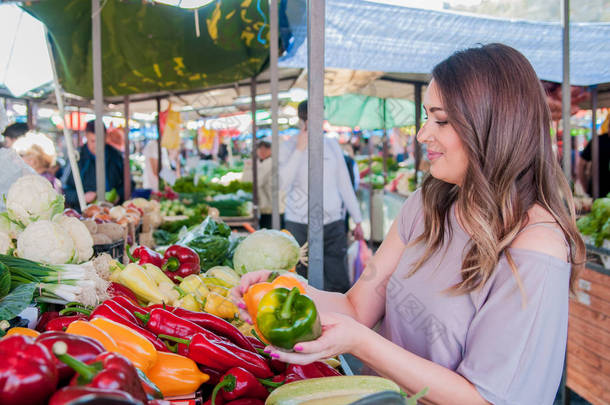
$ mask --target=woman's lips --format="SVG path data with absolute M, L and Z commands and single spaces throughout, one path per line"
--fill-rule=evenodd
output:
M 437 159 L 441 157 L 443 153 L 431 151 L 428 151 L 427 156 L 429 161 L 432 161 Z

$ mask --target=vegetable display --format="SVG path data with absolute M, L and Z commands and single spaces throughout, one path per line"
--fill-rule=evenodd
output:
M 610 240 L 610 197 L 606 197 L 597 199 L 593 202 L 590 213 L 577 221 L 577 226 L 582 234 L 591 237 L 594 244 L 599 247 L 603 244 L 605 240 Z
M 304 253 L 293 236 L 286 232 L 274 230 L 259 230 L 247 236 L 239 245 L 235 250 L 233 258 L 234 269 L 240 274 L 263 269 L 272 270 L 290 270 L 295 267 L 298 262 L 303 259 Z

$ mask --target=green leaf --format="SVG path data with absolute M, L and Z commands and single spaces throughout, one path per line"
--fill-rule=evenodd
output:
M 31 302 L 36 288 L 36 284 L 33 283 L 27 284 L 20 285 L 7 295 L 0 300 L 0 319 L 9 320 L 15 317 L 25 309 Z
M 426 395 L 428 391 L 428 386 L 421 391 L 417 393 L 411 397 L 407 398 L 407 405 L 417 405 L 417 401 Z
M 11 277 L 10 272 L 7 266 L 4 264 L 0 262 L 0 298 L 1 298 L 5 296 L 9 293 L 11 284 Z

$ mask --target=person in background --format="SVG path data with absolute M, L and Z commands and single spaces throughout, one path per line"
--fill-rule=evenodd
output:
M 39 174 L 47 179 L 53 186 L 56 191 L 61 194 L 62 192 L 62 188 L 60 180 L 53 175 L 50 171 L 51 167 L 55 164 L 55 156 L 46 153 L 40 145 L 33 144 L 26 150 L 20 153 L 23 160 Z
M 346 208 L 356 225 L 354 231 L 354 239 L 362 239 L 361 214 L 358 201 L 356 197 L 342 151 L 337 141 L 320 134 L 324 139 L 324 171 L 323 186 L 324 210 L 323 227 L 324 239 L 324 287 L 326 291 L 345 292 L 350 286 L 347 268 L 347 235 L 344 222 Z M 280 179 L 281 189 L 286 193 L 285 206 L 285 215 L 286 229 L 292 233 L 301 246 L 307 241 L 308 225 L 308 166 L 307 147 L 308 143 L 307 122 L 307 101 L 303 101 L 298 107 L 301 129 L 298 135 L 280 145 Z M 296 270 L 303 276 L 307 276 L 307 269 L 299 265 Z
M 170 152 L 165 148 L 161 148 L 161 170 L 159 173 L 158 142 L 156 139 L 151 139 L 141 151 L 145 158 L 145 161 L 143 177 L 143 189 L 150 189 L 153 191 L 159 191 L 159 177 L 172 186 L 178 176 L 172 169 L 170 157 Z M 179 154 L 179 150 L 173 151 L 174 156 Z M 176 157 L 179 163 L 179 156 Z
M 4 144 L 3 146 L 7 148 L 11 148 L 14 143 L 20 138 L 24 136 L 28 131 L 28 125 L 25 123 L 13 123 L 5 128 L 3 133 L 4 139 Z
M 258 141 L 256 152 L 258 159 L 257 169 L 258 197 L 258 203 L 260 215 L 259 220 L 259 228 L 272 229 L 272 170 L 271 147 L 271 143 L 267 141 Z M 242 179 L 243 182 L 253 182 L 252 167 L 252 160 L 247 160 L 245 164 Z M 284 195 L 280 189 L 279 205 L 280 221 L 280 228 L 285 228 L 284 213 L 285 209 L 284 204 Z
M 610 137 L 609 133 L 610 113 L 601 125 L 600 132 L 598 136 L 599 152 L 599 197 L 605 197 L 610 191 Z M 580 154 L 580 158 L 578 162 L 578 178 L 581 184 L 588 194 L 592 196 L 592 177 L 587 173 L 591 173 L 592 155 L 592 143 L 591 140 Z
M 78 163 L 82 183 L 85 194 L 85 199 L 86 203 L 91 203 L 96 200 L 96 148 L 95 121 L 87 121 L 85 133 L 86 142 L 79 150 L 80 157 Z M 120 152 L 112 146 L 105 143 L 105 169 L 106 191 L 116 190 L 118 196 L 117 201 L 110 201 L 114 203 L 121 203 L 124 199 L 124 187 L 123 158 Z M 73 175 L 70 167 L 68 164 L 65 169 L 63 180 L 65 197 L 67 206 L 72 208 L 79 209 L 79 205 Z M 106 135 L 106 130 L 104 126 L 104 135 Z

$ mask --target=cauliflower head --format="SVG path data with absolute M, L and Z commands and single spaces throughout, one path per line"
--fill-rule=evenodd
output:
M 242 275 L 248 272 L 264 269 L 271 270 L 289 270 L 299 262 L 301 252 L 298 243 L 293 236 L 280 231 L 263 229 L 255 232 L 247 236 L 238 246 L 235 251 L 233 259 L 234 268 L 237 273 Z
M 17 256 L 42 263 L 53 264 L 61 264 L 70 263 L 74 260 L 76 251 L 73 239 L 67 231 L 66 231 L 58 224 L 49 220 L 42 220 L 29 224 L 17 239 Z
M 10 187 L 6 197 L 6 205 L 8 214 L 10 219 L 25 227 L 31 223 L 40 220 L 47 220 L 62 212 L 64 208 L 64 197 L 58 194 L 53 188 L 50 182 L 38 174 L 22 176 L 14 183 Z
M 0 231 L 0 254 L 8 254 L 11 249 L 13 249 L 13 244 L 11 239 L 7 233 Z
M 84 224 L 77 218 L 62 215 L 55 217 L 54 221 L 62 227 L 71 237 L 74 243 L 75 249 L 76 250 L 73 262 L 80 263 L 89 260 L 93 254 L 93 239 L 85 224 Z

